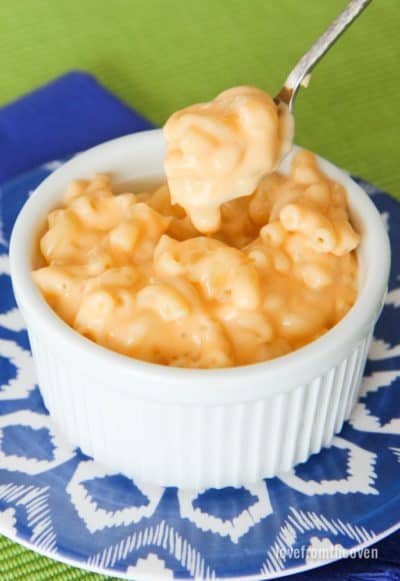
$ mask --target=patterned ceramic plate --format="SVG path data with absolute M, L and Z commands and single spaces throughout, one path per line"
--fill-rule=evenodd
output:
M 265 579 L 312 568 L 375 541 L 396 529 L 400 522 L 400 253 L 394 252 L 389 294 L 373 342 L 360 398 L 353 415 L 331 447 L 289 473 L 248 487 L 204 490 L 193 494 L 176 489 L 144 486 L 105 469 L 76 449 L 72 449 L 55 430 L 44 406 L 35 379 L 27 336 L 12 294 L 7 253 L 8 240 L 15 217 L 29 192 L 57 166 L 56 161 L 5 185 L 0 194 L 0 532 L 39 552 L 84 568 L 126 578 L 143 579 Z M 388 228 L 393 249 L 400 249 L 400 205 L 387 195 L 362 182 L 374 199 Z

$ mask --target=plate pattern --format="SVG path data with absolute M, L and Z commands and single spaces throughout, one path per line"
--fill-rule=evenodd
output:
M 332 446 L 285 475 L 247 487 L 203 490 L 194 492 L 145 485 L 109 471 L 70 446 L 56 430 L 44 406 L 37 386 L 25 328 L 13 298 L 7 253 L 12 225 L 26 197 L 61 162 L 52 162 L 7 184 L 0 190 L 0 532 L 56 558 L 69 560 L 79 566 L 133 579 L 161 579 L 272 578 L 299 567 L 305 569 L 315 566 L 315 553 L 322 549 L 353 550 L 361 545 L 370 543 L 400 522 L 400 492 L 398 486 L 400 474 L 400 253 L 394 251 L 389 293 L 373 340 L 359 400 L 352 416 Z M 388 195 L 357 179 L 374 199 L 388 230 L 393 250 L 400 248 L 400 205 Z

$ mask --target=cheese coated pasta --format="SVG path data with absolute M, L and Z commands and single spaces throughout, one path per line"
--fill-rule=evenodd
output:
M 269 95 L 255 87 L 246 86 L 227 89 L 210 102 L 193 105 L 175 113 L 168 120 L 164 128 L 167 145 L 165 167 L 173 201 L 184 208 L 198 230 L 203 233 L 213 233 L 219 230 L 221 221 L 221 205 L 236 198 L 250 195 L 262 177 L 275 169 L 284 155 L 290 150 L 293 136 L 293 118 L 283 103 L 277 105 Z
M 348 210 L 346 191 L 321 172 L 314 156 L 302 150 L 294 157 L 289 175 L 269 174 L 242 197 L 220 202 L 217 231 L 205 236 L 182 205 L 172 203 L 169 187 L 164 185 L 153 192 L 115 194 L 108 176 L 95 176 L 90 180 L 79 180 L 68 186 L 62 205 L 48 214 L 47 227 L 39 242 L 44 265 L 33 272 L 34 279 L 47 302 L 64 321 L 90 340 L 130 357 L 164 365 L 194 368 L 213 368 L 245 365 L 268 360 L 290 352 L 316 339 L 333 327 L 350 309 L 357 296 L 357 260 L 355 252 L 360 237 L 352 226 Z M 218 127 L 218 138 L 225 139 L 226 128 Z

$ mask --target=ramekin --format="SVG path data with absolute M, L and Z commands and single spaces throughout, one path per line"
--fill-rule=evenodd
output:
M 67 184 L 77 178 L 92 177 L 94 173 L 108 173 L 115 183 L 160 179 L 163 175 L 164 142 L 160 129 L 131 135 L 105 143 L 75 157 L 46 178 L 28 200 L 19 215 L 13 230 L 10 249 L 11 271 L 16 299 L 27 326 L 40 389 L 46 406 L 54 421 L 69 441 L 110 469 L 150 483 L 192 488 L 236 486 L 287 471 L 330 443 L 350 414 L 357 397 L 374 326 L 382 307 L 387 287 L 390 259 L 390 246 L 381 217 L 366 193 L 345 173 L 325 160 L 317 158 L 323 171 L 346 187 L 353 220 L 362 236 L 359 250 L 359 294 L 356 302 L 344 319 L 319 339 L 296 351 L 271 361 L 242 367 L 214 370 L 196 370 L 167 367 L 135 360 L 108 350 L 88 340 L 66 325 L 49 307 L 34 284 L 31 276 L 32 262 L 40 229 L 48 212 L 57 205 Z M 280 169 L 286 172 L 293 152 Z

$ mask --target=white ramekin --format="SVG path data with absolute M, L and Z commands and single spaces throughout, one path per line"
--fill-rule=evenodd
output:
M 302 349 L 269 362 L 220 370 L 192 370 L 166 367 L 138 361 L 110 351 L 82 337 L 63 322 L 44 301 L 31 278 L 31 265 L 39 231 L 49 210 L 56 206 L 67 184 L 73 179 L 93 176 L 95 172 L 109 174 L 115 183 L 159 179 L 163 174 L 164 144 L 161 131 L 155 130 L 131 135 L 105 143 L 77 156 L 45 179 L 25 204 L 14 226 L 10 249 L 11 271 L 16 298 L 27 325 L 41 392 L 46 406 L 58 426 L 72 444 L 80 446 L 83 452 L 111 469 L 139 479 L 157 484 L 196 488 L 238 485 L 286 471 L 329 444 L 350 414 L 356 400 L 374 325 L 380 313 L 386 291 L 390 259 L 390 249 L 385 229 L 378 212 L 366 193 L 346 174 L 320 157 L 319 162 L 324 171 L 347 188 L 352 216 L 363 238 L 359 248 L 360 290 L 356 303 L 343 320 L 325 335 Z M 286 170 L 290 161 L 290 155 L 281 170 Z

